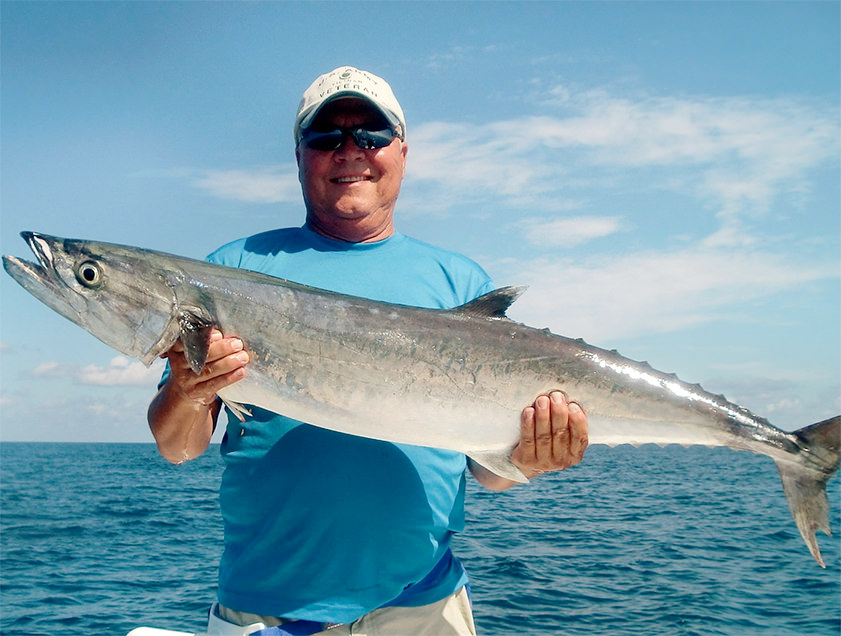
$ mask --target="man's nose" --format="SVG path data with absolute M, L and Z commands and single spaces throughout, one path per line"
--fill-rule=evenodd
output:
M 344 158 L 349 158 L 355 156 L 364 156 L 364 150 L 358 146 L 353 138 L 351 134 L 346 134 L 340 146 L 334 152 L 334 156 Z

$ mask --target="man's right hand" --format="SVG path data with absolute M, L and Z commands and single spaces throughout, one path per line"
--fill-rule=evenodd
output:
M 206 406 L 212 405 L 219 390 L 244 378 L 246 373 L 245 367 L 249 361 L 249 355 L 240 339 L 236 337 L 226 337 L 215 328 L 211 333 L 207 359 L 202 371 L 198 376 L 193 372 L 184 354 L 184 346 L 179 339 L 169 351 L 161 356 L 169 359 L 171 374 L 169 381 L 178 392 L 190 400 Z
M 244 378 L 249 357 L 241 340 L 236 337 L 224 337 L 220 331 L 212 330 L 206 364 L 199 376 L 192 371 L 185 357 L 182 343 L 178 341 L 162 357 L 170 359 L 170 375 L 151 403 L 147 415 L 150 428 L 162 456 L 174 463 L 180 463 L 198 456 L 207 449 L 214 431 L 221 404 L 217 399 L 218 391 Z

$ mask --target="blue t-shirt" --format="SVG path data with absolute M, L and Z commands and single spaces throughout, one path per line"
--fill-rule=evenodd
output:
M 265 615 L 333 622 L 347 622 L 384 605 L 417 606 L 435 602 L 458 590 L 467 580 L 464 570 L 448 549 L 452 535 L 464 527 L 465 455 L 450 451 L 395 444 L 342 434 L 295 421 L 255 407 L 244 424 L 230 413 L 221 449 L 225 465 L 219 497 L 225 526 L 225 549 L 220 563 L 218 601 L 231 609 Z M 330 240 L 305 227 L 275 230 L 230 243 L 211 254 L 209 261 L 261 272 L 316 287 L 394 303 L 432 308 L 453 308 L 492 290 L 491 280 L 479 266 L 463 256 L 396 234 L 381 242 L 356 244 Z

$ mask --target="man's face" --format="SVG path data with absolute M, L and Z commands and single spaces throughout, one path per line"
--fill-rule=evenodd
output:
M 387 147 L 368 150 L 358 147 L 349 135 L 340 148 L 332 151 L 314 150 L 301 143 L 296 150 L 300 180 L 307 209 L 307 219 L 311 228 L 329 237 L 352 242 L 364 242 L 381 240 L 393 234 L 393 213 L 405 169 L 407 144 L 396 137 Z M 313 125 L 319 129 L 372 125 L 374 129 L 382 127 L 383 116 L 367 101 L 357 98 L 345 98 L 329 103 L 323 108 Z

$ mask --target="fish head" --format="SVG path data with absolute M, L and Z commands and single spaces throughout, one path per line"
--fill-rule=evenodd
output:
M 127 356 L 140 359 L 148 365 L 178 339 L 178 327 L 173 317 L 174 294 L 168 273 L 156 266 L 150 252 L 134 248 L 97 242 L 54 237 L 32 232 L 20 233 L 37 257 L 36 264 L 11 256 L 3 256 L 4 269 L 26 290 L 53 310 L 89 332 L 101 341 Z

